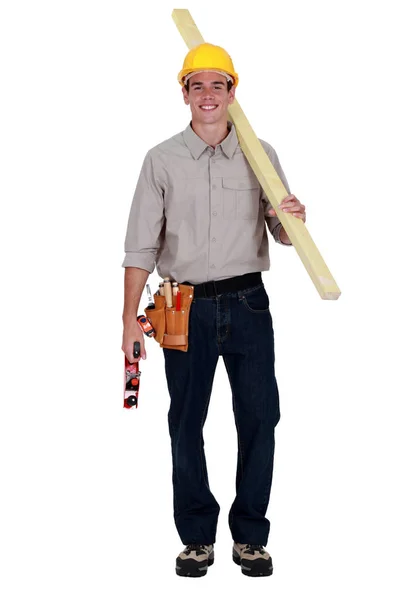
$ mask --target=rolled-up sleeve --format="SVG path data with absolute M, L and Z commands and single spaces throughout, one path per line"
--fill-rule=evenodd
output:
M 164 222 L 164 191 L 162 182 L 157 172 L 154 148 L 146 154 L 137 183 L 133 198 L 129 216 L 124 246 L 125 257 L 121 267 L 136 267 L 144 269 L 152 273 L 155 267 L 156 256 L 160 247 L 162 230 Z
M 282 224 L 277 216 L 269 216 L 267 211 L 273 208 L 268 198 L 262 189 L 262 199 L 264 206 L 264 214 L 267 225 L 275 241 L 283 245 L 291 246 L 292 244 L 283 243 L 279 235 L 282 228 Z M 288 182 L 281 166 L 276 152 L 272 146 L 266 142 L 260 140 L 260 141 L 269 157 L 271 162 L 274 167 L 287 191 L 288 195 L 291 193 Z

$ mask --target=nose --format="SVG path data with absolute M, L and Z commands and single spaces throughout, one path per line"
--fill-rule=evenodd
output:
M 213 94 L 211 89 L 205 89 L 202 95 L 202 99 L 212 99 L 214 98 L 214 94 Z

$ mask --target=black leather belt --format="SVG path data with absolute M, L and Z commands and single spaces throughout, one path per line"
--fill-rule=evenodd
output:
M 210 281 L 199 284 L 193 284 L 187 281 L 183 282 L 184 285 L 194 285 L 194 298 L 212 298 L 225 293 L 234 292 L 257 286 L 262 283 L 261 272 L 255 272 L 253 273 L 249 273 L 239 276 L 216 281 Z

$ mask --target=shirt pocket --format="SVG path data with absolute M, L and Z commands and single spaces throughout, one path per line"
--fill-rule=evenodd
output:
M 242 220 L 257 219 L 260 206 L 260 186 L 257 179 L 253 177 L 244 176 L 235 178 L 231 177 L 222 177 L 223 204 L 223 214 L 225 219 L 237 219 Z

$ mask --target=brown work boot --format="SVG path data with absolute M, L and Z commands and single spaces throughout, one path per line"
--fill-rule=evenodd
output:
M 212 565 L 214 561 L 214 545 L 189 544 L 178 556 L 176 560 L 176 573 L 181 576 L 200 577 L 206 575 L 208 567 Z
M 248 576 L 256 577 L 261 576 L 270 576 L 273 572 L 273 568 L 271 556 L 269 554 L 262 545 L 242 544 L 234 542 L 233 547 L 233 560 L 236 564 L 241 565 L 242 573 Z

